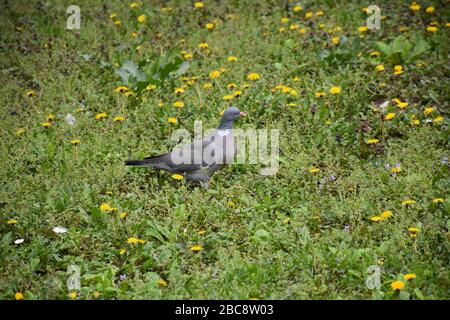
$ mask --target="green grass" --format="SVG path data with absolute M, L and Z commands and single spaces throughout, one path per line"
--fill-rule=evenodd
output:
M 297 13 L 283 1 L 205 1 L 205 8 L 198 10 L 191 1 L 169 1 L 170 11 L 162 11 L 163 5 L 155 0 L 133 9 L 128 1 L 76 1 L 81 9 L 81 31 L 66 30 L 66 9 L 72 2 L 11 1 L 1 4 L 0 93 L 0 184 L 0 299 L 14 299 L 15 292 L 22 292 L 26 299 L 68 299 L 67 268 L 73 264 L 81 267 L 81 289 L 77 294 L 78 299 L 264 299 L 449 299 L 449 250 L 448 147 L 448 99 L 449 9 L 436 1 L 420 1 L 420 12 L 412 12 L 405 1 L 380 2 L 383 17 L 380 31 L 368 31 L 361 38 L 358 29 L 367 19 L 360 1 L 313 1 Z M 260 176 L 260 165 L 232 165 L 215 174 L 207 191 L 153 170 L 124 168 L 123 160 L 168 152 L 174 145 L 169 136 L 178 127 L 192 131 L 195 119 L 212 128 L 218 124 L 220 111 L 231 104 L 221 98 L 231 92 L 228 83 L 235 83 L 244 94 L 230 102 L 250 115 L 236 124 L 241 129 L 280 129 L 280 168 L 275 176 Z M 153 62 L 156 56 L 173 48 L 178 52 L 184 50 L 195 55 L 185 76 L 198 76 L 198 80 L 177 96 L 172 91 L 186 82 L 180 79 L 165 82 L 153 92 L 144 91 L 128 98 L 113 90 L 122 83 L 115 71 L 125 60 Z M 368 55 L 377 49 L 376 41 L 389 42 L 401 34 L 412 41 L 420 35 L 431 48 L 416 60 L 402 63 L 404 74 L 393 74 L 393 63 Z M 366 288 L 367 268 L 373 264 L 381 268 L 381 289 Z M 409 272 L 418 275 L 399 292 L 392 291 L 391 283 Z M 280 83 L 297 90 L 298 96 L 271 92 Z M 391 209 L 393 216 L 375 223 L 370 218 Z M 217 80 L 208 79 L 211 70 L 226 69 Z M 69 112 L 76 117 L 76 126 L 70 126 L 63 120 Z M 322 10 L 325 15 L 306 19 L 305 12 Z M 48 129 L 41 125 L 50 113 L 56 116 Z M 64 234 L 55 234 L 51 228 L 62 225 L 70 230 Z M 393 175 L 385 164 L 392 166 L 401 163 L 401 172 Z M 99 210 L 102 202 L 118 209 L 108 213 Z M 145 244 L 126 244 L 130 236 L 145 240 Z M 439 22 L 435 33 L 425 31 L 431 21 Z M 246 79 L 249 72 L 257 72 L 262 79 L 253 81 Z M 205 24 L 221 18 L 212 31 L 205 30 Z M 397 107 L 394 98 L 410 103 L 404 110 Z M 341 94 L 330 95 L 330 86 L 340 86 Z M 416 238 L 409 235 L 411 226 L 421 229 Z M 425 13 L 426 6 L 436 3 L 435 13 Z M 210 52 L 197 48 L 200 42 L 208 43 Z M 146 14 L 146 23 L 138 24 L 137 15 Z M 179 99 L 186 105 L 181 109 L 171 106 Z M 105 120 L 95 120 L 95 114 L 107 112 Z M 415 205 L 401 205 L 404 199 L 415 199 Z M 395 112 L 395 119 L 383 120 L 387 112 Z M 203 247 L 198 254 L 190 250 L 195 244 Z M 377 63 L 386 66 L 383 72 L 374 71 Z M 391 101 L 386 110 L 379 108 L 382 101 Z M 166 122 L 170 116 L 180 120 L 174 125 Z M 425 107 L 434 106 L 432 113 L 424 116 Z M 123 122 L 112 122 L 115 116 L 127 117 Z M 340 36 L 340 44 L 334 45 L 330 38 Z M 372 146 L 366 143 L 372 137 L 380 140 Z M 77 147 L 70 144 L 72 138 L 82 141 Z M 202 88 L 208 81 L 215 85 L 209 90 Z M 230 55 L 238 57 L 238 62 L 227 62 Z M 26 91 L 35 90 L 36 96 L 26 97 Z M 321 99 L 314 94 L 321 91 L 328 93 Z M 290 23 L 282 24 L 281 17 L 290 17 Z M 296 31 L 288 28 L 293 23 L 300 25 Z M 443 203 L 433 203 L 433 198 L 444 198 Z M 316 173 L 308 172 L 313 166 L 321 170 Z M 108 16 L 115 11 L 119 14 L 113 20 Z M 156 283 L 163 278 L 168 286 Z M 81 55 L 91 54 L 90 62 Z M 339 26 L 342 31 L 327 32 Z M 399 27 L 410 27 L 402 34 Z M 77 111 L 85 100 L 84 111 Z M 13 243 L 23 237 L 22 245 Z M 129 214 L 121 220 L 121 211 Z M 113 25 L 117 18 L 122 26 Z

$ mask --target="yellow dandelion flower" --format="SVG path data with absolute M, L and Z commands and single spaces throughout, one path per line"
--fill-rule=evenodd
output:
M 330 91 L 331 94 L 337 94 L 341 93 L 341 88 L 336 86 L 332 86 L 334 87 L 331 87 L 329 91 Z
M 417 275 L 413 273 L 409 273 L 404 275 L 404 279 L 408 281 L 409 280 L 415 279 L 417 276 Z
M 414 200 L 410 199 L 406 199 L 402 201 L 402 205 L 405 206 L 412 205 L 410 204 L 414 204 L 417 202 Z
M 228 207 L 230 208 L 234 208 L 235 207 L 235 203 L 233 201 L 229 201 L 227 204 Z
M 394 68 L 394 74 L 397 75 L 402 74 L 403 72 L 403 67 L 400 65 L 396 65 Z
M 35 96 L 36 94 L 37 93 L 33 90 L 29 90 L 26 92 L 26 96 L 31 97 Z
M 320 11 L 317 11 L 315 15 L 318 16 L 323 16 L 324 14 L 324 12 L 319 10 Z
M 418 228 L 412 227 L 410 228 L 408 228 L 409 233 L 410 237 L 414 238 L 417 237 L 417 236 L 420 231 Z
M 9 225 L 13 225 L 17 224 L 18 221 L 15 219 L 11 219 L 7 221 L 8 226 Z
M 76 146 L 77 145 L 81 143 L 82 142 L 78 139 L 72 139 L 70 142 L 71 144 Z
M 192 60 L 193 58 L 193 54 L 189 53 L 187 53 L 183 55 L 183 58 L 186 60 Z
M 212 23 L 206 23 L 205 28 L 209 30 L 211 30 L 216 26 Z
M 184 176 L 179 174 L 173 174 L 171 177 L 176 180 L 183 180 L 184 178 Z
M 434 111 L 434 107 L 426 107 L 423 112 L 424 115 L 428 115 L 432 113 Z
M 396 115 L 395 113 L 391 112 L 387 114 L 386 114 L 384 118 L 384 119 L 388 121 L 393 119 Z
M 236 62 L 238 60 L 237 57 L 233 56 L 229 56 L 227 59 L 228 62 Z
M 223 100 L 228 101 L 232 100 L 234 97 L 233 95 L 227 95 L 223 97 Z
M 52 126 L 53 125 L 49 122 L 45 122 L 41 123 L 42 126 L 46 128 L 48 128 Z
M 169 117 L 167 121 L 172 124 L 176 124 L 178 122 L 177 118 L 171 117 Z
M 373 144 L 375 144 L 379 142 L 379 139 L 372 138 L 372 139 L 367 140 L 367 141 L 366 143 L 370 145 Z
M 311 167 L 308 171 L 313 174 L 317 173 L 321 170 L 319 168 L 315 167 L 312 168 Z
M 383 211 L 380 216 L 383 220 L 392 217 L 393 214 L 392 211 L 388 210 L 384 211 Z
M 119 254 L 122 255 L 126 253 L 126 249 L 120 249 Z
M 121 21 L 120 20 L 116 20 L 115 22 L 114 20 L 114 25 L 119 26 L 121 26 Z
M 55 115 L 53 114 L 49 114 L 46 119 L 48 121 L 53 121 L 55 119 Z
M 319 98 L 326 96 L 326 93 L 324 92 L 317 92 L 316 91 L 315 96 Z
M 299 77 L 295 77 L 291 80 L 294 82 L 299 82 L 301 79 Z
M 340 42 L 340 37 L 334 37 L 330 40 L 332 40 L 333 44 L 338 45 Z
M 405 109 L 409 104 L 409 103 L 405 101 L 406 102 L 401 102 L 396 105 L 401 109 Z
M 290 30 L 295 30 L 299 29 L 300 26 L 297 24 L 291 24 L 289 27 Z
M 373 221 L 375 222 L 382 221 L 383 220 L 381 216 L 374 216 L 370 218 L 372 222 Z
M 361 26 L 359 27 L 358 28 L 358 32 L 363 33 L 367 32 L 368 28 L 367 26 Z
M 397 173 L 400 173 L 402 171 L 400 167 L 393 167 L 395 168 L 391 168 L 390 173 L 395 173 L 393 174 Z
M 18 300 L 24 300 L 24 294 L 21 292 L 16 292 L 15 295 L 15 299 Z
M 100 206 L 100 210 L 103 212 L 110 212 L 114 211 L 114 208 L 112 207 L 107 203 L 102 203 Z
M 117 17 L 117 13 L 113 12 L 114 13 L 111 13 L 109 17 L 111 18 L 109 19 L 115 19 L 113 18 Z
M 314 13 L 312 12 L 308 12 L 305 14 L 305 18 L 308 19 L 313 17 Z
M 123 122 L 125 119 L 125 117 L 121 116 L 116 116 L 113 120 L 113 122 Z
M 120 219 L 125 219 L 127 217 L 128 213 L 126 212 L 121 212 L 119 215 Z
M 247 79 L 254 81 L 256 81 L 260 79 L 260 75 L 257 73 L 250 73 L 247 75 Z
M 184 93 L 185 91 L 185 89 L 181 87 L 177 87 L 179 88 L 175 88 L 174 92 L 175 94 Z
M 77 298 L 77 292 L 75 291 L 73 291 L 68 294 L 69 298 L 73 300 Z
M 211 79 L 215 79 L 219 77 L 221 73 L 219 72 L 221 71 L 215 70 L 213 71 L 209 74 L 209 76 Z
M 203 86 L 204 89 L 211 89 L 213 85 L 211 84 L 213 83 L 205 83 Z
M 107 117 L 107 113 L 103 112 L 104 113 L 98 113 L 95 117 L 96 120 L 100 120 Z
M 166 281 L 165 280 L 161 278 L 161 279 L 158 280 L 157 284 L 161 286 L 166 287 L 168 285 Z
M 428 32 L 433 33 L 437 32 L 438 28 L 434 26 L 428 26 L 426 29 Z
M 430 7 L 427 7 L 425 11 L 427 12 L 425 13 L 433 13 L 435 10 L 436 9 L 432 6 L 428 6 Z
M 435 117 L 433 120 L 434 123 L 439 123 L 443 121 L 444 119 L 444 117 L 439 115 L 440 116 Z
M 414 1 L 410 6 L 409 5 L 410 10 L 415 11 L 419 11 L 421 7 L 421 6 Z
M 206 49 L 210 46 L 206 43 L 201 43 L 197 46 L 201 49 Z
M 194 252 L 198 252 L 202 250 L 203 248 L 199 245 L 195 245 L 191 247 L 190 250 Z
M 298 12 L 302 10 L 302 7 L 299 5 L 295 5 L 297 6 L 294 6 L 293 10 L 294 12 Z
M 132 38 L 136 38 L 138 35 L 138 33 L 136 32 L 132 32 L 131 35 Z
M 177 101 L 173 103 L 173 106 L 177 108 L 183 108 L 184 106 L 184 102 L 180 101 Z
M 207 232 L 203 229 L 202 229 L 198 231 L 198 235 L 202 235 L 206 233 Z
M 444 199 L 442 198 L 433 198 L 432 201 L 434 203 L 443 203 L 444 201 Z
M 284 23 L 285 24 L 289 22 L 289 18 L 286 17 L 282 17 L 284 18 L 281 18 L 281 23 Z
M 137 18 L 139 23 L 144 23 L 146 20 L 146 15 L 142 14 L 144 15 L 137 16 L 139 17 Z
M 194 7 L 197 8 L 204 8 L 204 3 L 202 2 L 195 2 Z
M 392 290 L 396 291 L 397 290 L 402 290 L 404 288 L 405 284 L 405 283 L 399 280 L 398 280 L 391 282 L 391 286 Z
M 412 119 L 411 122 L 412 125 L 420 125 L 420 120 L 418 119 Z
M 129 90 L 130 89 L 126 86 L 119 86 L 115 88 L 114 91 L 117 92 L 123 93 Z
M 23 135 L 26 131 L 24 128 L 20 128 L 16 130 L 15 133 L 18 137 L 19 136 Z
M 139 3 L 135 2 L 134 2 L 130 4 L 130 8 L 137 8 L 139 5 Z

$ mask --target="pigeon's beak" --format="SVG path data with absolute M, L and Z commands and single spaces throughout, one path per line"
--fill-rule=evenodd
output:
M 240 113 L 240 117 L 244 117 L 248 115 L 247 114 L 241 111 Z

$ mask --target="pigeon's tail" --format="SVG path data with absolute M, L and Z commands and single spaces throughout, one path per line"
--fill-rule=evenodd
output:
M 125 160 L 124 164 L 127 166 L 152 166 L 160 162 L 163 155 L 161 156 L 151 157 L 145 158 L 142 160 Z

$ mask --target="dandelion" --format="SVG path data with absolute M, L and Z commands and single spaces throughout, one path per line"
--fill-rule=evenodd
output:
M 403 67 L 400 65 L 396 65 L 394 68 L 394 74 L 397 75 L 402 74 L 403 72 Z
M 138 16 L 138 22 L 140 23 L 144 23 L 146 20 L 146 15 L 143 14 L 143 15 Z
M 377 222 L 383 220 L 382 217 L 378 216 L 374 216 L 370 218 L 372 220 L 370 221 Z
M 379 142 L 379 139 L 372 138 L 372 139 L 367 140 L 367 141 L 366 143 L 370 145 L 373 144 L 375 144 Z
M 203 248 L 199 245 L 195 245 L 191 247 L 190 250 L 194 252 L 198 252 L 202 250 Z
M 330 40 L 332 40 L 333 44 L 338 45 L 340 42 L 340 37 L 334 37 Z
M 36 95 L 36 92 L 33 90 L 29 90 L 26 92 L 26 96 L 28 97 L 32 97 Z
M 215 70 L 213 71 L 209 74 L 209 76 L 211 79 L 215 79 L 219 77 L 221 73 L 219 72 L 221 71 Z
M 115 88 L 114 91 L 117 92 L 123 93 L 129 90 L 130 89 L 126 86 L 119 86 Z
M 15 299 L 18 300 L 24 300 L 24 294 L 21 292 L 16 292 L 15 295 Z
M 148 84 L 150 85 L 147 85 L 145 89 L 148 91 L 155 91 L 157 87 L 157 86 L 153 84 Z
M 133 96 L 135 94 L 131 91 L 128 91 L 124 93 L 125 97 Z
M 20 128 L 15 131 L 16 136 L 20 136 L 24 134 L 26 131 L 24 128 Z
M 52 126 L 53 125 L 49 122 L 44 122 L 40 124 L 45 128 L 48 128 Z
M 177 118 L 171 117 L 169 117 L 167 121 L 172 124 L 177 124 L 178 121 Z
M 297 6 L 294 6 L 293 10 L 294 12 L 298 12 L 302 10 L 302 7 L 299 5 L 295 5 Z
M 128 213 L 126 212 L 121 212 L 119 215 L 120 219 L 125 219 L 127 217 Z
M 116 116 L 113 120 L 113 122 L 123 122 L 125 119 L 125 117 L 121 116 Z
M 438 116 L 435 118 L 433 120 L 434 123 L 439 123 L 443 121 L 444 119 L 444 117 L 439 115 L 440 116 Z
M 107 113 L 103 112 L 104 113 L 98 113 L 95 117 L 96 120 L 100 120 L 107 117 Z
M 401 102 L 396 105 L 401 109 L 404 109 L 409 105 L 408 102 L 404 101 L 406 102 Z
M 358 30 L 360 33 L 364 33 L 367 32 L 368 28 L 367 26 L 360 26 L 359 28 L 358 26 Z
M 414 227 L 412 227 L 408 228 L 408 229 L 410 237 L 414 238 L 417 237 L 417 236 L 420 231 L 418 228 Z
M 315 96 L 319 98 L 326 96 L 326 93 L 324 92 L 318 92 L 314 94 L 316 95 Z
M 212 30 L 214 28 L 214 24 L 212 23 L 206 23 L 205 28 L 209 30 Z
M 175 88 L 174 92 L 175 94 L 184 93 L 185 91 L 185 89 L 181 87 L 177 88 Z
M 384 211 L 383 211 L 380 216 L 383 220 L 387 219 L 391 217 L 392 217 L 393 214 L 392 211 L 388 210 Z
M 380 56 L 380 52 L 376 51 L 374 51 L 369 54 L 371 57 L 379 57 Z
M 17 224 L 18 221 L 15 219 L 11 219 L 7 221 L 8 226 L 9 225 L 13 225 Z
M 375 70 L 379 72 L 384 70 L 385 68 L 383 64 L 380 64 L 376 66 L 375 69 Z
M 315 15 L 318 16 L 323 16 L 324 14 L 324 12 L 322 11 L 317 11 Z
M 420 125 L 420 120 L 418 119 L 412 119 L 411 124 L 414 125 Z
M 334 86 L 330 88 L 330 93 L 333 94 L 337 94 L 341 93 L 341 88 L 336 86 Z
M 286 17 L 282 17 L 284 18 L 281 18 L 281 23 L 284 23 L 285 24 L 289 22 L 289 18 Z
M 393 119 L 396 115 L 395 113 L 391 112 L 387 114 L 386 114 L 384 118 L 384 119 L 388 121 Z
M 313 12 L 308 12 L 305 14 L 305 18 L 308 19 L 313 17 Z
M 312 168 L 311 167 L 308 171 L 313 174 L 317 173 L 321 170 L 319 168 L 315 167 Z
M 120 20 L 116 20 L 115 22 L 114 20 L 114 25 L 119 26 L 121 26 L 121 21 Z
M 409 5 L 410 10 L 415 11 L 419 11 L 421 7 L 421 6 L 414 1 L 410 6 Z
M 292 30 L 297 30 L 300 26 L 297 24 L 293 24 L 289 26 L 289 29 Z
M 173 106 L 177 108 L 183 108 L 184 106 L 184 102 L 180 101 L 177 101 L 173 103 Z
M 427 12 L 425 13 L 433 13 L 435 10 L 436 9 L 432 6 L 428 6 L 430 7 L 427 7 L 425 11 Z
M 413 204 L 417 203 L 416 202 L 415 200 L 410 199 L 406 199 L 402 201 L 402 206 L 407 206 Z
M 75 146 L 81 143 L 82 142 L 78 139 L 72 139 L 70 142 L 71 144 Z
M 135 237 L 131 237 L 127 239 L 127 243 L 130 244 L 134 245 L 137 244 L 143 244 L 147 241 L 140 239 L 139 239 Z
M 227 95 L 223 97 L 223 100 L 228 101 L 232 100 L 234 97 L 233 95 Z
M 442 198 L 433 198 L 432 201 L 434 203 L 443 203 L 444 201 L 444 199 Z
M 52 122 L 55 118 L 54 114 L 49 114 L 46 119 L 46 120 L 51 122 L 51 120 Z
M 202 235 L 206 233 L 207 232 L 203 229 L 202 229 L 198 231 L 198 235 Z
M 77 292 L 75 291 L 73 291 L 68 294 L 69 298 L 73 300 L 77 298 Z
M 256 81 L 260 79 L 260 75 L 257 73 L 249 73 L 247 77 L 247 79 L 254 81 Z
M 120 255 L 122 255 L 126 253 L 126 249 L 120 249 L 119 252 Z
M 405 284 L 405 283 L 399 280 L 398 280 L 391 282 L 391 286 L 392 290 L 396 291 L 398 290 L 402 290 L 404 288 Z
M 404 279 L 408 281 L 409 280 L 415 279 L 417 276 L 417 275 L 413 273 L 409 273 L 404 275 Z
M 210 46 L 206 43 L 201 43 L 197 46 L 201 49 L 206 49 Z
M 229 56 L 227 59 L 228 62 L 236 62 L 238 60 L 237 57 L 233 56 Z
M 161 279 L 158 280 L 157 284 L 161 286 L 166 287 L 168 285 L 166 281 L 165 280 L 161 278 Z
M 230 208 L 234 208 L 235 207 L 235 203 L 233 201 L 229 201 L 227 204 L 228 207 Z
M 132 32 L 131 35 L 132 38 L 136 38 L 138 35 L 138 33 L 136 32 Z
M 204 3 L 202 2 L 195 2 L 194 7 L 198 9 L 203 8 L 204 8 Z
M 213 85 L 211 84 L 213 83 L 205 83 L 203 86 L 204 89 L 211 89 Z
M 399 173 L 402 171 L 401 168 L 402 167 L 393 167 L 395 168 L 391 168 L 390 173 L 394 174 Z
M 426 29 L 428 32 L 433 33 L 437 32 L 438 28 L 434 26 L 428 26 Z
M 182 180 L 184 179 L 183 175 L 177 174 L 173 174 L 171 177 L 176 180 Z
M 135 2 L 134 2 L 130 4 L 130 8 L 137 8 L 139 5 L 139 3 Z
M 432 107 L 426 107 L 424 110 L 423 114 L 427 116 L 427 115 L 431 114 L 434 110 L 434 108 Z
M 110 212 L 114 211 L 114 208 L 112 207 L 107 203 L 102 203 L 100 206 L 100 210 L 103 212 Z
M 299 82 L 301 79 L 299 77 L 295 77 L 291 80 L 294 82 Z

